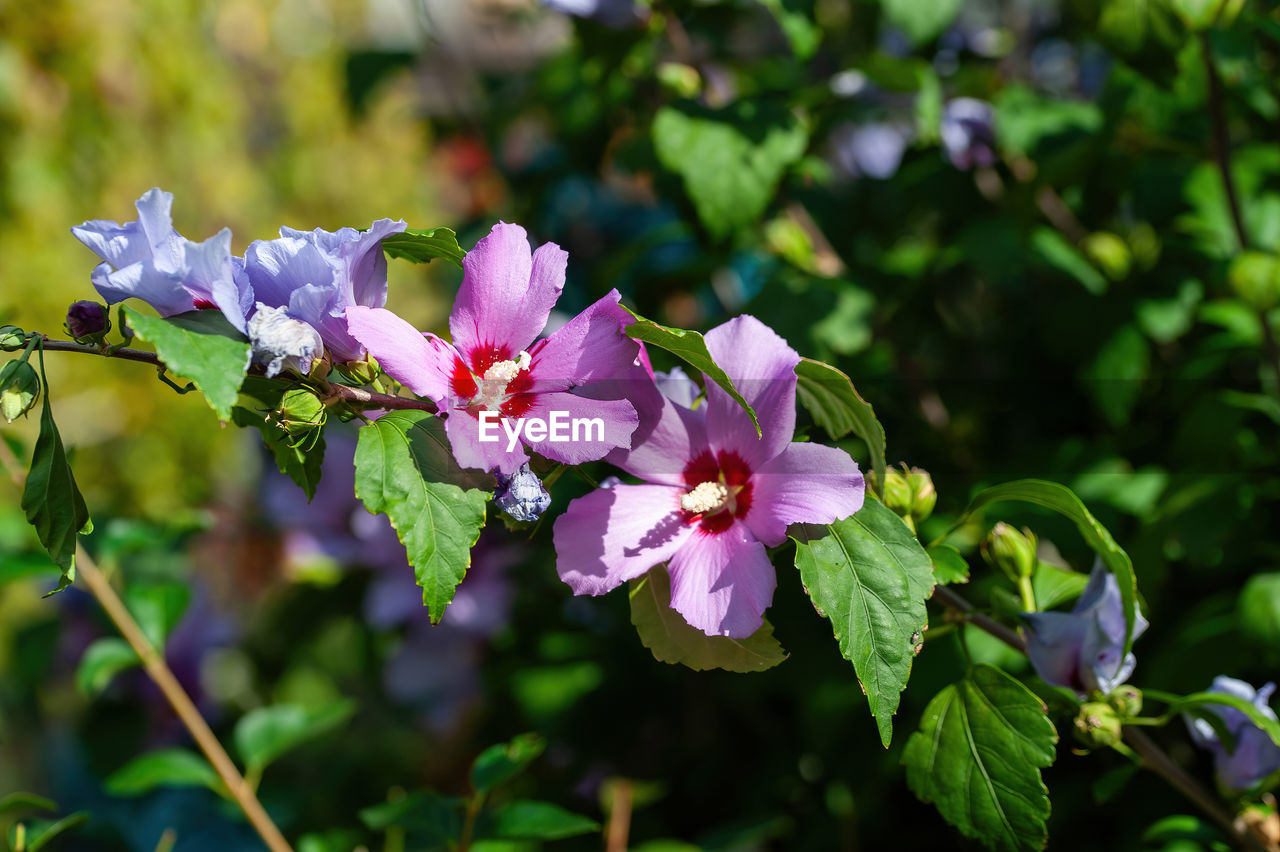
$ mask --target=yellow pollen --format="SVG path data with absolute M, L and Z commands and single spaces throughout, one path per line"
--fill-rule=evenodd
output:
M 471 402 L 496 411 L 503 402 L 508 384 L 523 370 L 528 369 L 532 358 L 527 352 L 521 351 L 515 360 L 505 360 L 492 364 L 478 381 L 477 393 Z
M 719 510 L 727 503 L 729 495 L 728 490 L 724 484 L 720 482 L 707 481 L 700 484 L 681 497 L 680 502 L 682 509 L 693 514 L 705 514 Z

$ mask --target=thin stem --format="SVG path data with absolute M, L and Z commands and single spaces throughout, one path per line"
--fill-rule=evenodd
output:
M 150 643 L 107 579 L 83 547 L 78 543 L 76 561 L 78 575 L 99 602 L 119 631 L 141 660 L 147 673 L 159 688 L 215 770 L 230 794 L 271 852 L 292 852 L 291 847 L 280 832 L 169 668 L 162 657 Z
M 1036 612 L 1037 608 L 1032 581 L 1030 576 L 1019 576 L 1018 581 L 1018 587 L 1024 612 Z
M 458 847 L 458 852 L 469 852 L 477 820 L 485 799 L 485 792 L 475 794 L 467 804 L 465 819 Z
M 1125 726 L 1123 730 L 1124 739 L 1141 758 L 1144 766 L 1158 774 L 1222 828 L 1238 847 L 1249 852 L 1280 852 L 1280 848 L 1264 840 L 1242 823 L 1238 823 L 1213 794 L 1176 764 L 1140 728 Z M 1027 650 L 1025 640 L 1015 631 L 978 611 L 964 598 L 946 586 L 936 586 L 932 599 L 963 616 L 964 621 L 981 629 L 1024 654 Z
M 1223 183 L 1227 201 L 1240 249 L 1248 249 L 1249 242 L 1231 172 L 1231 150 L 1225 114 L 1222 84 L 1212 54 L 1210 42 L 1206 33 L 1202 32 L 1200 38 L 1203 61 L 1208 79 L 1210 116 L 1213 130 L 1214 152 Z
M 614 784 L 606 835 L 606 852 L 627 852 L 630 823 L 633 804 L 633 790 L 631 780 L 621 777 Z

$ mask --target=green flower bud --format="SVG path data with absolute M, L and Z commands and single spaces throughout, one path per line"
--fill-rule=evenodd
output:
M 903 472 L 895 468 L 891 468 L 886 471 L 883 487 L 883 501 L 884 505 L 903 517 L 909 517 L 912 500 L 911 486 Z
M 10 423 L 31 409 L 34 405 L 40 393 L 40 382 L 36 372 L 27 361 L 10 361 L 0 372 L 0 416 Z
M 927 471 L 919 468 L 910 468 L 906 474 L 906 479 L 912 490 L 912 500 L 910 510 L 911 516 L 918 522 L 928 518 L 931 514 L 936 504 L 937 496 L 931 477 Z
M 930 476 L 927 471 L 917 468 L 893 468 L 886 471 L 883 493 L 883 503 L 906 521 L 913 531 L 919 522 L 929 517 L 936 503 L 937 495 Z
M 26 344 L 26 334 L 22 329 L 11 325 L 6 325 L 0 328 L 0 349 L 7 351 L 12 351 L 23 348 Z
M 1121 741 L 1122 727 L 1121 721 L 1114 708 L 1108 704 L 1100 702 L 1089 702 L 1082 705 L 1074 721 L 1074 731 L 1077 741 L 1087 748 L 1095 748 L 1109 746 Z
M 1122 718 L 1131 718 L 1140 714 L 1143 703 L 1142 692 L 1135 686 L 1128 684 L 1122 684 L 1114 689 L 1107 697 L 1108 702 Z
M 349 380 L 361 385 L 370 384 L 382 375 L 382 369 L 373 357 L 369 356 L 366 361 L 340 363 L 335 365 L 338 372 Z
M 698 70 L 689 65 L 676 62 L 662 62 L 655 68 L 655 75 L 660 85 L 676 97 L 689 98 L 696 97 L 702 90 L 702 80 Z
M 1117 235 L 1107 232 L 1095 232 L 1085 238 L 1082 245 L 1083 250 L 1090 260 L 1102 270 L 1111 281 L 1119 281 L 1128 277 L 1132 263 L 1132 256 L 1128 245 Z
M 981 550 L 988 563 L 998 568 L 1016 583 L 1020 578 L 1031 576 L 1037 564 L 1036 552 L 1037 540 L 1030 530 L 1025 528 L 1020 531 L 1002 521 L 994 526 Z
M 1280 302 L 1280 258 L 1274 255 L 1256 251 L 1244 251 L 1233 260 L 1228 271 L 1228 281 L 1232 289 L 1240 299 L 1254 309 L 1260 311 L 1267 311 Z
M 306 445 L 308 449 L 315 441 L 327 418 L 327 413 L 323 402 L 309 390 L 299 388 L 285 392 L 275 418 L 277 425 L 287 433 L 295 446 Z

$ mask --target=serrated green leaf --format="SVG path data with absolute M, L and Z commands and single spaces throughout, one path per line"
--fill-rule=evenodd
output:
M 881 0 L 881 7 L 889 21 L 906 33 L 916 45 L 933 40 L 943 32 L 960 11 L 962 4 L 961 0 Z
M 221 782 L 214 770 L 203 757 L 185 749 L 174 748 L 155 751 L 139 756 L 109 776 L 103 784 L 107 792 L 116 796 L 135 796 L 144 794 L 159 787 L 203 787 L 217 792 L 222 789 Z
M 16 792 L 0 797 L 0 815 L 25 812 L 40 811 L 52 812 L 57 810 L 57 804 L 51 800 L 37 795 L 25 792 Z
M 928 620 L 925 604 L 934 586 L 932 560 L 900 518 L 875 499 L 868 499 L 857 514 L 828 526 L 796 525 L 789 531 L 796 544 L 795 562 L 807 591 L 817 610 L 831 620 L 843 656 L 851 661 L 867 696 L 869 708 L 875 718 L 883 745 L 888 746 L 892 733 L 892 716 L 896 712 Z
M 457 465 L 440 419 L 421 411 L 393 411 L 360 429 L 355 457 L 355 492 L 370 512 L 387 515 L 406 549 L 432 623 L 438 623 L 470 564 L 470 550 L 477 540 L 485 521 L 486 504 L 493 492 L 492 478 L 474 471 L 464 471 Z
M 626 309 L 636 319 L 626 327 L 626 335 L 645 344 L 656 346 L 679 357 L 714 382 L 739 404 L 752 420 L 758 434 L 760 434 L 760 425 L 755 411 L 737 389 L 732 380 L 711 356 L 704 337 L 695 331 L 666 327 Z
M 491 746 L 481 753 L 473 763 L 471 771 L 472 784 L 476 792 L 485 793 L 519 773 L 544 752 L 547 743 L 542 737 L 534 733 L 526 733 L 514 738 L 509 742 Z
M 877 483 L 885 482 L 886 466 L 886 440 L 884 430 L 875 415 L 873 407 L 859 395 L 847 374 L 825 363 L 804 357 L 796 367 L 798 399 L 822 429 L 835 441 L 851 432 L 866 443 Z
M 918 730 L 908 740 L 903 757 L 909 787 L 923 801 L 934 804 L 945 819 L 964 834 L 999 852 L 1038 852 L 1045 846 L 1050 802 L 1039 770 L 1053 764 L 1057 734 L 1043 704 L 1029 689 L 997 668 L 979 664 L 961 681 L 942 690 L 928 703 Z
M 204 395 L 221 421 L 228 421 L 250 362 L 250 344 L 226 319 L 220 312 L 211 310 L 193 311 L 165 318 L 148 316 L 131 309 L 124 309 L 129 324 L 138 338 L 153 344 L 159 358 L 171 372 L 191 380 Z
M 480 823 L 478 833 L 481 837 L 491 837 L 505 839 L 544 840 L 557 840 L 600 831 L 600 825 L 595 820 L 572 813 L 552 803 L 527 800 L 514 800 L 484 816 Z
M 51 594 L 62 590 L 74 580 L 74 567 L 77 535 L 92 532 L 92 521 L 71 469 L 52 413 L 47 389 L 44 395 L 40 427 L 21 501 L 28 522 L 34 527 L 41 542 L 52 559 L 62 569 L 62 578 Z
M 786 168 L 803 156 L 810 136 L 806 124 L 790 111 L 775 105 L 742 99 L 722 110 L 715 111 L 689 106 L 660 108 L 652 123 L 652 137 L 656 155 L 664 167 L 681 176 L 685 188 L 703 224 L 714 237 L 725 238 L 738 229 L 756 223 L 764 213 Z
M 1031 503 L 1050 509 L 1073 521 L 1085 539 L 1116 577 L 1126 617 L 1126 637 L 1124 653 L 1128 653 L 1132 645 L 1132 634 L 1137 603 L 1137 588 L 1131 560 L 1106 529 L 1088 510 L 1080 499 L 1067 487 L 1051 481 L 1027 479 L 994 486 L 981 492 L 974 498 L 952 528 L 958 528 L 977 510 L 991 503 L 1003 500 L 1013 500 Z
M 343 699 L 316 707 L 290 704 L 279 704 L 255 709 L 245 714 L 234 727 L 233 740 L 237 751 L 250 773 L 259 773 L 282 755 L 299 746 L 342 727 L 356 711 L 355 703 L 347 699 Z
M 133 584 L 127 587 L 124 594 L 125 603 L 151 645 L 159 651 L 163 651 L 166 639 L 185 613 L 190 597 L 190 589 L 185 585 L 178 583 L 149 583 L 145 584 Z
M 461 268 L 465 252 L 458 243 L 456 233 L 449 228 L 439 227 L 432 229 L 410 229 L 398 234 L 391 235 L 382 239 L 382 248 L 388 257 L 404 259 L 418 263 L 426 263 L 436 258 L 445 258 Z
M 75 677 L 76 686 L 83 695 L 95 695 L 101 692 L 119 672 L 140 664 L 139 658 L 125 640 L 114 637 L 97 639 L 86 650 L 80 660 Z
M 696 671 L 719 669 L 735 672 L 754 672 L 768 670 L 787 659 L 786 652 L 774 637 L 772 625 L 766 620 L 759 630 L 743 640 L 724 636 L 710 636 L 688 624 L 681 615 L 670 606 L 670 579 L 666 566 L 657 566 L 645 576 L 630 582 L 631 622 L 636 627 L 641 641 L 660 662 L 684 665 Z
M 302 488 L 310 502 L 322 475 L 322 467 L 326 447 L 322 425 L 301 429 L 290 427 L 282 421 L 282 406 L 288 393 L 301 390 L 255 376 L 247 376 L 236 405 L 232 410 L 232 422 L 241 427 L 251 427 L 258 430 L 266 447 L 272 452 L 277 468 Z
M 77 812 L 56 820 L 34 820 L 25 824 L 26 836 L 25 852 L 38 852 L 63 833 L 84 823 L 89 819 L 89 814 L 85 812 Z
M 957 549 L 948 545 L 935 545 L 928 548 L 927 552 L 931 560 L 936 585 L 944 585 L 958 583 L 967 583 L 970 575 L 970 570 L 967 562 Z

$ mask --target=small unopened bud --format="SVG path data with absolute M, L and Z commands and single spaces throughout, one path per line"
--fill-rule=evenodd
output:
M 0 328 L 0 349 L 7 351 L 11 351 L 23 348 L 26 344 L 27 340 L 25 332 L 20 328 L 10 325 L 6 325 Z
M 1022 578 L 1031 576 L 1037 564 L 1036 551 L 1037 540 L 1030 530 L 1025 528 L 1021 531 L 1003 522 L 998 522 L 992 530 L 983 546 L 982 552 L 987 561 L 1002 571 L 1015 582 Z
M 366 360 L 341 363 L 335 365 L 337 370 L 348 379 L 360 385 L 370 384 L 380 376 L 383 372 L 377 361 L 370 354 Z
M 1132 718 L 1140 714 L 1143 703 L 1143 696 L 1141 691 L 1136 687 L 1130 684 L 1122 684 L 1113 690 L 1107 697 L 1107 701 L 1117 712 L 1123 718 Z
M 497 473 L 498 487 L 493 498 L 495 503 L 516 521 L 529 522 L 537 520 L 550 505 L 552 498 L 526 463 L 515 473 L 509 477 Z
M 913 530 L 919 522 L 927 518 L 932 512 L 937 500 L 937 494 L 929 474 L 921 468 L 904 468 L 886 470 L 883 493 L 883 504 L 903 518 Z
M 281 424 L 292 434 L 299 434 L 324 425 L 326 417 L 326 410 L 324 404 L 313 392 L 303 389 L 293 389 L 283 395 L 279 412 Z
M 1111 281 L 1120 281 L 1128 277 L 1132 264 L 1132 256 L 1128 245 L 1119 237 L 1113 233 L 1100 231 L 1090 234 L 1083 240 L 1082 247 L 1085 253 L 1104 273 Z
M 1232 261 L 1228 271 L 1228 283 L 1237 296 L 1254 310 L 1267 311 L 1280 302 L 1280 257 L 1257 251 L 1244 251 Z
M 1122 735 L 1122 726 L 1121 721 L 1114 708 L 1108 704 L 1100 702 L 1089 702 L 1082 705 L 1074 721 L 1074 733 L 1078 742 L 1088 748 L 1106 747 L 1119 742 Z
M 100 343 L 111 329 L 109 310 L 106 306 L 91 300 L 83 300 L 72 303 L 67 312 L 64 327 L 68 335 L 78 343 Z
M 40 382 L 35 370 L 25 361 L 10 361 L 0 372 L 0 416 L 10 423 L 31 409 L 34 405 L 40 393 Z

